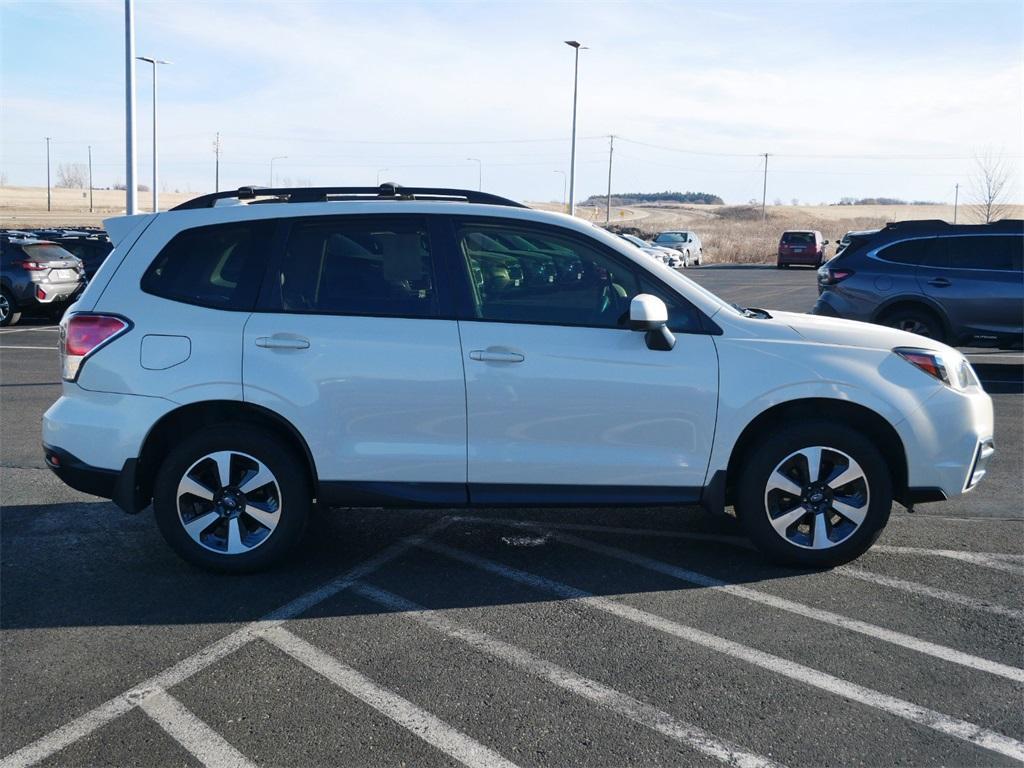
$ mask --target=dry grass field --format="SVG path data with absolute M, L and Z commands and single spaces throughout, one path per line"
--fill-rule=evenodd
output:
M 832 244 L 847 231 L 880 227 L 891 221 L 915 219 L 953 219 L 953 207 L 948 205 L 768 206 L 765 222 L 761 218 L 760 208 L 747 206 L 661 204 L 612 208 L 612 219 L 614 227 L 638 232 L 642 237 L 651 237 L 659 231 L 677 228 L 694 230 L 702 237 L 706 262 L 731 263 L 767 263 L 774 260 L 780 234 L 787 229 L 818 229 Z M 0 228 L 52 226 L 101 226 L 103 218 L 124 214 L 125 193 L 117 190 L 93 190 L 93 212 L 89 213 L 89 192 L 81 189 L 52 189 L 51 210 L 46 209 L 46 188 L 0 187 Z M 160 193 L 160 206 L 165 210 L 199 193 Z M 577 216 L 603 224 L 605 209 L 577 206 Z M 962 205 L 957 219 L 962 223 L 976 222 L 971 206 Z M 139 192 L 139 205 L 144 212 L 150 210 L 151 193 Z M 529 203 L 534 208 L 556 211 L 563 210 L 558 203 Z M 1011 206 L 1013 218 L 1024 218 L 1024 206 Z

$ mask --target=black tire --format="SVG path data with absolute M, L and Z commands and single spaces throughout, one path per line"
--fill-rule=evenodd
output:
M 19 321 L 22 313 L 16 309 L 16 305 L 12 296 L 5 289 L 0 289 L 0 327 L 6 327 L 16 325 Z
M 238 573 L 258 571 L 276 564 L 289 554 L 301 540 L 312 507 L 312 495 L 308 474 L 300 459 L 279 441 L 258 428 L 242 425 L 217 425 L 205 429 L 187 438 L 169 452 L 158 471 L 154 487 L 153 504 L 157 525 L 168 544 L 185 560 L 211 570 Z M 178 487 L 187 472 L 207 455 L 223 451 L 241 454 L 241 459 L 232 459 L 229 466 L 244 471 L 249 457 L 263 464 L 272 474 L 276 487 L 270 491 L 271 497 L 277 496 L 277 525 L 267 533 L 249 517 L 236 513 L 255 533 L 247 533 L 247 538 L 258 541 L 251 548 L 237 554 L 215 551 L 194 540 L 185 529 L 182 514 L 198 514 L 195 509 L 207 510 L 198 499 L 183 502 L 184 511 L 179 513 Z M 211 538 L 216 536 L 222 522 L 216 520 L 209 528 Z M 267 502 L 273 506 L 273 497 Z
M 944 343 L 946 342 L 946 334 L 941 320 L 935 313 L 924 307 L 907 306 L 909 307 L 898 308 L 884 314 L 879 322 L 884 325 L 913 333 Z
M 768 557 L 783 564 L 815 568 L 829 568 L 851 561 L 865 552 L 875 541 L 888 521 L 893 499 L 892 480 L 885 460 L 872 441 L 851 427 L 830 421 L 811 420 L 773 431 L 746 454 L 736 485 L 736 512 L 749 538 Z M 773 527 L 769 508 L 779 497 L 789 499 L 787 508 L 804 507 L 804 499 L 787 496 L 784 491 L 768 491 L 768 484 L 778 466 L 798 452 L 814 446 L 824 446 L 820 465 L 822 476 L 841 474 L 843 453 L 858 464 L 864 479 L 840 487 L 850 494 L 857 494 L 867 509 L 860 524 L 850 532 L 843 531 L 853 523 L 835 512 L 828 497 L 820 508 L 829 521 L 826 530 L 838 542 L 823 548 L 811 548 L 814 529 L 819 518 L 811 510 L 786 529 L 787 538 Z M 800 459 L 796 458 L 791 466 L 789 471 L 797 472 Z M 775 520 L 786 515 L 776 511 Z M 796 542 L 803 538 L 803 546 Z

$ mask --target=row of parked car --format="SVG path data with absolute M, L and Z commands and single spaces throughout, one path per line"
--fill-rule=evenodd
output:
M 700 266 L 703 259 L 703 252 L 702 243 L 699 237 L 695 232 L 687 230 L 672 230 L 659 233 L 652 241 L 647 241 L 635 235 L 629 234 L 620 234 L 619 237 L 634 245 L 647 254 L 673 268 L 687 268 L 694 265 Z
M 57 319 L 83 290 L 112 249 L 111 241 L 102 229 L 86 229 L 0 230 L 0 327 L 16 324 L 24 313 Z

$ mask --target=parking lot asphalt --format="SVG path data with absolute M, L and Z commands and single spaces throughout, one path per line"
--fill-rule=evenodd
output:
M 921 506 L 913 516 L 898 506 L 877 546 L 853 564 L 820 574 L 772 566 L 746 545 L 732 518 L 710 518 L 696 509 L 616 510 L 333 511 L 316 514 L 302 552 L 273 572 L 249 576 L 211 575 L 180 562 L 160 540 L 149 512 L 127 517 L 107 502 L 67 489 L 44 468 L 39 449 L 39 417 L 60 391 L 53 326 L 21 325 L 0 332 L 0 768 L 19 765 L 471 765 L 475 766 L 662 765 L 1010 765 L 1024 762 L 1024 523 L 1021 505 L 1021 355 L 985 352 L 971 354 L 996 402 L 998 455 L 981 487 L 954 503 Z M 810 270 L 700 268 L 685 273 L 733 302 L 767 308 L 806 310 L 815 298 Z

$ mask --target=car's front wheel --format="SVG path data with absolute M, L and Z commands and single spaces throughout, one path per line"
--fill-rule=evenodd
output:
M 893 498 L 892 481 L 884 457 L 869 439 L 848 426 L 825 421 L 810 421 L 774 432 L 747 454 L 737 483 L 736 511 L 749 537 L 759 549 L 777 561 L 805 567 L 832 567 L 855 559 L 873 544 L 888 521 Z
M 941 342 L 945 342 L 945 333 L 941 322 L 937 316 L 927 309 L 915 307 L 904 307 L 890 311 L 881 318 L 881 324 L 901 330 L 913 333 Z
M 247 426 L 222 425 L 210 427 L 188 438 L 170 452 L 159 469 L 154 487 L 153 504 L 157 524 L 164 538 L 181 557 L 200 566 L 220 571 L 247 572 L 263 569 L 281 560 L 301 539 L 312 503 L 308 476 L 295 454 L 262 430 Z

